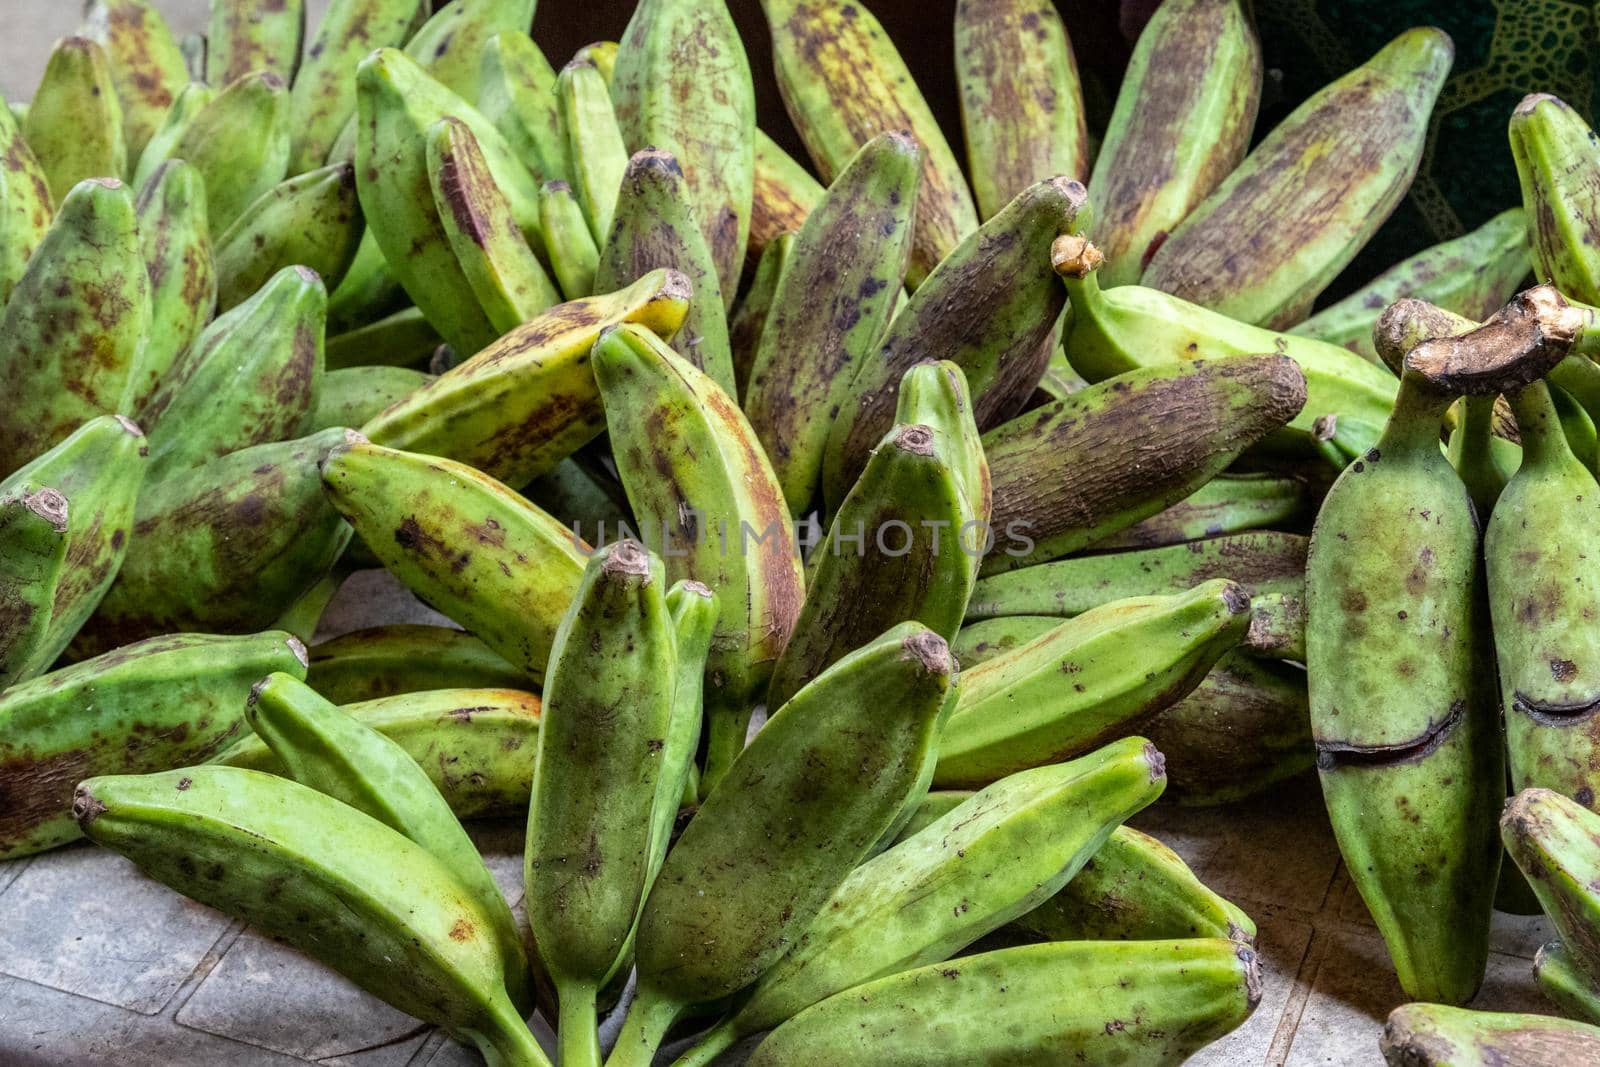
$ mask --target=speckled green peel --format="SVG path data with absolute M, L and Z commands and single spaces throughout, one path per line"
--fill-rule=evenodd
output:
M 9 109 L 0 105 L 0 307 L 8 300 L 14 287 L 24 272 L 29 258 L 47 233 L 53 210 L 53 199 L 45 172 L 23 137 L 22 131 Z
M 170 160 L 160 166 L 137 198 L 139 234 L 149 280 L 151 320 L 142 342 L 137 369 L 127 410 L 139 417 L 177 360 L 196 342 L 216 311 L 218 282 L 207 213 L 204 183 L 199 173 L 182 160 Z
M 745 404 L 750 377 L 774 303 L 779 281 L 797 234 L 787 233 L 774 238 L 763 250 L 757 263 L 750 283 L 728 319 L 730 350 L 740 403 Z
M 447 5 L 435 5 L 435 12 L 405 45 L 406 54 L 424 66 L 431 77 L 467 101 L 477 101 L 481 91 L 484 53 L 489 43 L 503 33 L 526 32 L 532 24 L 536 5 L 535 0 L 457 0 Z
M 535 674 L 519 670 L 474 636 L 449 627 L 408 624 L 390 624 L 347 633 L 311 647 L 308 684 L 335 703 L 344 704 L 376 700 L 436 688 L 532 688 L 543 675 L 543 664 Z
M 823 196 L 824 188 L 806 168 L 791 157 L 766 134 L 758 128 L 755 135 L 754 180 L 750 232 L 747 248 L 747 265 L 753 265 L 771 241 L 783 234 L 798 231 L 810 211 Z
M 1600 894 L 1594 888 L 1596 865 L 1600 858 L 1600 817 L 1578 802 L 1548 788 L 1526 788 L 1507 803 L 1500 821 L 1500 833 L 1510 857 L 1526 876 L 1545 913 L 1579 968 L 1587 975 L 1600 974 Z
M 540 218 L 546 252 L 563 294 L 569 301 L 593 294 L 600 255 L 580 205 L 575 198 L 570 184 L 564 181 L 549 181 L 540 190 Z
M 216 97 L 218 88 L 192 81 L 178 90 L 171 106 L 136 161 L 130 160 L 133 188 L 141 194 L 147 189 L 152 176 L 161 165 L 174 157 L 174 151 L 191 123 Z
M 346 164 L 327 167 L 290 178 L 262 194 L 217 239 L 218 306 L 223 310 L 237 306 L 262 287 L 273 274 L 287 266 L 300 265 L 315 271 L 329 290 L 337 289 L 355 258 L 364 230 L 353 166 Z
M 1572 954 L 1561 941 L 1554 941 L 1544 945 L 1539 949 L 1534 962 L 1534 977 L 1542 993 L 1564 1016 L 1589 1023 L 1600 1023 L 1600 985 L 1580 968 Z
M 560 70 L 557 81 L 557 92 L 567 143 L 567 157 L 570 168 L 569 179 L 581 205 L 597 246 L 604 246 L 611 230 L 617 193 L 627 167 L 628 152 L 614 112 L 607 85 L 592 61 L 575 59 Z
M 1558 98 L 1541 92 L 1527 95 L 1513 112 L 1509 127 L 1510 144 L 1521 184 L 1527 239 L 1532 249 L 1533 269 L 1539 281 L 1553 284 L 1573 298 L 1592 304 L 1600 302 L 1600 165 L 1595 158 L 1600 140 L 1578 112 Z
M 1503 1064 L 1516 1064 L 1520 1067 L 1566 1067 L 1600 1058 L 1600 1027 L 1537 1014 L 1476 1011 L 1437 1004 L 1418 1003 L 1404 1005 L 1391 1012 L 1380 1040 L 1380 1049 L 1389 1067 L 1498 1067 Z
M 394 404 L 402 401 L 412 393 L 433 380 L 433 375 L 403 367 L 357 366 L 328 372 L 322 376 L 315 405 L 310 416 L 308 432 L 335 427 L 354 427 L 363 425 Z
M 490 119 L 516 152 L 538 176 L 547 181 L 566 181 L 570 170 L 560 108 L 555 94 L 556 73 L 540 50 L 525 32 L 509 32 L 496 35 L 484 48 L 477 107 Z M 569 292 L 569 297 L 588 294 Z
M 85 37 L 70 37 L 57 41 L 22 125 L 23 133 L 45 175 L 55 202 L 60 205 L 77 183 L 90 179 L 122 179 L 127 169 L 127 148 L 122 129 L 122 114 L 113 83 L 109 58 L 102 46 Z
M 14 686 L 0 695 L 0 765 L 7 771 L 1 778 L 0 855 L 11 860 L 77 839 L 81 835 L 72 815 L 72 789 L 81 779 L 100 772 L 154 772 L 206 760 L 248 730 L 243 719 L 244 702 L 252 683 L 273 670 L 304 674 L 304 648 L 286 633 L 265 633 L 241 638 L 191 634 L 167 636 L 135 644 Z
M 65 496 L 28 478 L 14 476 L 0 487 L 0 692 L 28 675 L 45 650 L 57 587 L 65 571 L 69 541 L 67 526 L 69 506 Z
M 189 80 L 182 53 L 155 4 L 142 0 L 93 0 L 86 7 L 82 34 L 100 44 L 105 50 L 121 117 L 121 132 L 125 142 L 128 164 L 137 161 L 147 142 L 161 124 L 179 91 Z M 212 80 L 218 86 L 232 79 Z
M 289 93 L 282 80 L 270 73 L 252 73 L 220 89 L 216 97 L 190 120 L 172 150 L 173 156 L 187 160 L 205 178 L 210 223 L 214 233 L 223 233 L 257 199 L 283 180 L 288 170 L 292 121 Z
M 425 365 L 444 342 L 419 309 L 409 307 L 363 326 L 328 336 L 325 348 L 325 362 L 329 371 L 362 366 L 390 366 L 408 368 Z M 332 334 L 334 303 L 330 294 L 329 330 Z
M 980 620 L 963 626 L 951 643 L 952 652 L 963 670 L 970 669 L 1028 643 L 1060 625 L 1061 617 L 1038 615 L 1011 615 Z
M 1094 544 L 1095 551 L 1151 548 L 1268 528 L 1297 527 L 1310 510 L 1306 483 L 1298 478 L 1257 473 L 1247 474 L 1223 474 L 1212 479 L 1185 499 L 1146 519 Z
M 267 70 L 292 86 L 301 63 L 306 27 L 305 0 L 219 0 L 213 2 L 206 49 L 206 81 L 214 85 L 225 85 L 253 71 Z

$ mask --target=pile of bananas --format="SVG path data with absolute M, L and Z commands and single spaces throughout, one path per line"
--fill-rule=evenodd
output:
M 1048 0 L 960 0 L 954 17 L 966 174 L 881 26 L 856 0 L 764 0 L 783 98 L 824 185 L 759 130 L 744 47 L 721 0 L 640 0 L 621 42 L 589 45 L 557 72 L 529 37 L 534 0 L 334 0 L 308 43 L 300 0 L 215 0 L 209 35 L 178 43 L 149 0 L 91 0 L 82 35 L 58 43 L 32 102 L 0 113 L 0 858 L 90 838 L 179 891 L 298 947 L 386 1001 L 477 1046 L 492 1065 L 547 1064 L 525 1021 L 535 1008 L 556 1024 L 562 1067 L 600 1065 L 599 1018 L 625 1012 L 608 1065 L 648 1066 L 670 1040 L 688 1067 L 762 1034 L 753 1065 L 1175 1064 L 1245 1021 L 1262 994 L 1253 923 L 1157 841 L 1121 824 L 1165 792 L 1182 804 L 1237 802 L 1316 767 L 1343 854 L 1412 997 L 1383 1037 L 1394 1063 L 1574 1063 L 1600 1055 L 1600 1027 L 1462 1012 L 1485 971 L 1490 910 L 1536 897 L 1560 930 L 1538 973 L 1562 1011 L 1600 1023 L 1600 771 L 1599 549 L 1600 149 L 1581 119 L 1554 97 L 1530 96 L 1511 121 L 1526 202 L 1307 316 L 1408 190 L 1453 50 L 1439 30 L 1410 29 L 1251 145 L 1262 74 L 1256 36 L 1239 0 L 1168 0 L 1142 33 L 1112 118 L 1092 153 L 1069 42 Z M 385 624 L 306 647 L 345 576 L 378 565 L 463 629 Z M 526 927 L 512 914 L 459 819 L 526 815 Z

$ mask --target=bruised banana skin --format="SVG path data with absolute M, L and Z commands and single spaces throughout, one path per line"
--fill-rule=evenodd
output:
M 1088 183 L 1103 211 L 1096 231 L 1107 260 L 1102 281 L 1107 287 L 1135 283 L 1164 241 L 1245 157 L 1257 114 L 1262 78 L 1260 44 L 1240 0 L 1182 0 L 1160 6 L 1139 35 Z
M 60 206 L 74 186 L 85 180 L 120 180 L 127 170 L 127 149 L 122 130 L 122 112 L 113 84 L 109 58 L 101 45 L 85 37 L 65 37 L 55 44 L 22 124 L 22 133 L 46 176 L 54 201 Z
M 539 48 L 525 32 L 504 32 L 492 38 L 484 49 L 477 107 L 490 119 L 518 155 L 544 181 L 566 181 L 571 167 L 566 157 L 566 141 L 555 93 L 556 73 Z M 570 298 L 588 293 L 568 293 Z
M 739 401 L 744 405 L 752 372 L 774 304 L 778 284 L 797 235 L 793 233 L 784 233 L 767 244 L 755 266 L 750 283 L 728 319 L 730 350 Z
M 137 199 L 138 223 L 149 283 L 151 322 L 142 342 L 127 412 L 139 418 L 177 360 L 197 341 L 213 317 L 217 307 L 218 267 L 210 233 L 203 178 L 183 160 L 169 160 L 158 168 Z
M 939 962 L 1043 902 L 1071 881 L 1119 823 L 1158 798 L 1165 783 L 1160 753 L 1141 738 L 1128 738 L 1075 761 L 1019 773 L 988 787 L 916 834 L 857 868 L 836 890 L 821 913 L 788 953 L 761 978 L 739 1010 L 714 1029 L 678 1067 L 709 1063 L 712 1053 L 756 1032 L 770 1029 L 836 993 L 905 970 Z
M 1563 942 L 1555 941 L 1544 945 L 1539 949 L 1534 962 L 1534 976 L 1542 994 L 1567 1017 L 1590 1023 L 1600 1023 L 1600 985 L 1583 971 Z
M 13 686 L 0 695 L 0 798 L 0 856 L 8 859 L 31 854 L 77 839 L 80 835 L 72 814 L 72 789 L 81 779 L 99 773 L 156 771 L 203 762 L 249 731 L 242 715 L 250 687 L 266 673 L 280 670 L 300 677 L 305 669 L 303 645 L 285 632 L 269 632 L 240 638 L 189 634 L 153 638 Z
M 190 119 L 172 150 L 173 157 L 185 159 L 199 171 L 206 181 L 209 220 L 214 232 L 222 233 L 257 199 L 285 179 L 288 173 L 291 133 L 291 106 L 287 88 L 275 74 L 255 71 L 221 88 L 217 95 Z
M 1600 1027 L 1538 1014 L 1485 1012 L 1426 1003 L 1403 1004 L 1390 1013 L 1380 1041 L 1381 1051 L 1389 1067 L 1497 1067 L 1502 1064 L 1515 1064 L 1519 1067 L 1563 1067 L 1600 1058 Z
M 1144 722 L 1190 692 L 1223 654 L 1239 644 L 1248 629 L 1250 598 L 1239 585 L 1219 578 L 1173 597 L 1136 598 L 1110 603 L 1066 622 L 1030 643 L 965 672 L 956 707 L 941 728 L 934 786 L 940 789 L 979 786 L 1020 770 L 1076 756 L 1114 737 L 1138 730 Z
M 769 244 L 781 235 L 798 231 L 810 212 L 821 199 L 825 191 L 820 182 L 758 128 L 755 134 L 755 164 L 751 224 L 746 256 L 748 266 L 753 267 Z
M 569 183 L 562 180 L 546 182 L 540 190 L 540 219 L 546 251 L 561 291 L 569 301 L 592 295 L 595 289 L 595 277 L 598 270 L 600 253 Z
M 213 4 L 206 48 L 206 80 L 212 84 L 224 85 L 254 70 L 268 70 L 292 86 L 300 65 L 306 29 L 305 0 L 230 0 L 230 2 Z
M 911 250 L 912 217 L 920 179 L 918 146 L 902 133 L 885 133 L 866 143 L 841 171 L 793 237 L 782 252 L 781 275 L 773 278 L 765 299 L 769 308 L 745 374 L 742 405 L 772 462 L 793 514 L 806 514 L 819 485 L 830 428 L 847 409 L 853 378 L 881 341 L 896 308 Z M 764 255 L 761 269 L 774 272 Z
M 762 0 L 771 32 L 774 70 L 789 115 L 825 181 L 830 181 L 843 169 L 859 147 L 882 132 L 906 130 L 923 147 L 922 176 L 908 283 L 916 287 L 979 225 L 964 175 L 934 116 L 901 57 L 875 17 L 855 0 Z
M 1547 788 L 1529 788 L 1520 792 L 1507 802 L 1498 827 L 1507 852 L 1524 875 L 1576 967 L 1587 975 L 1600 975 L 1600 892 L 1595 889 L 1596 871 L 1600 869 L 1600 817 L 1574 800 Z
M 903 972 L 838 994 L 800 1014 L 770 1034 L 749 1059 L 750 1067 L 794 1067 L 824 1063 L 870 1062 L 887 1067 L 1036 1067 L 1072 1062 L 1124 1064 L 1133 1067 L 1179 1065 L 1198 1049 L 1240 1025 L 1253 1011 L 1261 996 L 1259 965 L 1254 949 L 1225 939 L 1187 939 L 1178 941 L 1064 942 L 1006 948 Z
M 641 913 L 636 951 L 639 991 L 608 1063 L 612 1067 L 648 1064 L 673 1021 L 691 1006 L 720 999 L 752 983 L 786 952 L 911 799 L 934 745 L 938 719 L 954 684 L 954 666 L 944 642 L 921 625 L 905 622 L 838 662 L 776 713 L 704 801 L 664 863 Z M 766 858 L 758 874 L 743 860 L 758 850 Z
M 508 993 L 519 1007 L 531 1007 L 526 954 L 516 920 L 478 850 L 426 772 L 402 745 L 322 698 L 295 676 L 275 672 L 254 685 L 244 711 L 249 725 L 294 780 L 365 813 L 423 847 L 451 871 L 488 917 L 502 956 Z
M 1600 139 L 1576 111 L 1558 97 L 1536 92 L 1523 98 L 1513 113 L 1509 127 L 1510 142 L 1521 185 L 1527 238 L 1531 246 L 1534 272 L 1540 282 L 1553 284 L 1572 298 L 1591 304 L 1600 303 L 1600 169 L 1593 157 Z
M 1006 208 L 967 237 L 930 273 L 890 324 L 876 350 L 860 359 L 829 435 L 823 466 L 824 495 L 830 507 L 836 507 L 864 466 L 870 450 L 892 426 L 900 378 L 916 363 L 931 359 L 952 361 L 964 371 L 972 394 L 977 425 L 986 431 L 1013 415 L 1031 395 L 1054 346 L 1048 340 L 1065 303 L 1065 293 L 1047 269 L 1052 242 L 1060 235 L 1074 233 L 1088 221 L 1088 200 L 1081 184 L 1066 178 L 1048 178 L 1026 188 Z M 928 191 L 926 172 L 916 200 L 921 206 Z
M 713 786 L 743 745 L 749 718 L 795 625 L 805 597 L 801 565 L 789 514 L 776 478 L 750 426 L 734 401 L 715 382 L 638 325 L 625 323 L 602 332 L 593 352 L 593 372 L 611 419 L 613 455 L 630 504 L 647 542 L 657 538 L 670 582 L 692 578 L 717 593 L 719 618 L 707 670 L 707 749 L 704 787 Z
M 1301 479 L 1260 474 L 1222 474 L 1206 483 L 1184 500 L 1091 546 L 1095 552 L 1151 548 L 1267 528 L 1294 527 L 1310 511 L 1307 487 Z
M 1454 55 L 1453 43 L 1443 31 L 1428 26 L 1403 32 L 1361 66 L 1315 93 L 1270 132 L 1203 202 L 1194 208 L 1155 253 L 1139 282 L 1248 323 L 1282 330 L 1304 318 L 1315 298 L 1362 249 L 1405 196 L 1422 158 L 1432 107 L 1449 73 Z
M 155 5 L 145 0 L 95 0 L 86 6 L 82 33 L 105 48 L 120 115 L 128 165 L 134 164 L 189 77 L 179 46 Z M 212 79 L 214 84 L 223 85 L 232 79 Z
M 54 209 L 54 203 L 45 173 L 24 138 L 18 123 L 8 108 L 0 107 L 0 158 L 5 159 L 5 166 L 0 168 L 0 307 L 4 306 L 25 270 L 28 260 L 47 232 Z
M 455 876 L 424 848 L 354 808 L 287 779 L 238 768 L 206 765 L 158 774 L 94 777 L 80 783 L 73 810 L 86 836 L 134 861 L 147 875 L 311 955 L 394 1007 L 476 1044 L 491 1065 L 549 1066 L 507 995 L 501 957 L 490 919 Z
M 1054 559 L 1090 546 L 1185 499 L 1228 466 L 1245 450 L 1280 430 L 1301 411 L 1307 396 L 1307 380 L 1292 360 L 1280 355 L 1253 355 L 1145 368 L 1098 384 L 1023 415 L 983 435 L 993 483 L 993 527 L 996 545 L 983 564 L 986 575 Z M 1145 443 L 1131 455 L 1122 442 Z
M 0 478 L 9 474 L 62 441 L 88 419 L 125 411 L 136 381 L 141 343 L 150 322 L 149 283 L 139 238 L 135 205 L 127 188 L 115 179 L 98 179 L 81 183 L 69 193 L 0 315 L 0 336 L 6 339 L 0 354 L 0 394 L 6 397 L 6 417 L 0 420 Z
M 975 200 L 982 219 L 990 218 L 1031 183 L 1059 174 L 1080 181 L 1087 179 L 1089 155 L 1085 113 L 1075 56 L 1055 6 L 1042 0 L 962 0 L 955 10 L 955 44 L 963 130 Z
M 551 469 L 606 428 L 604 410 L 590 361 L 590 351 L 603 329 L 617 323 L 633 323 L 669 339 L 683 323 L 692 294 L 687 279 L 676 271 L 656 270 L 620 291 L 561 304 L 511 332 L 367 423 L 361 431 L 379 446 L 442 456 L 469 465 L 498 480 L 520 486 Z
M 738 31 L 723 0 L 643 0 L 637 5 L 619 42 L 609 83 L 617 124 L 628 151 L 636 153 L 650 146 L 668 152 L 680 162 L 686 179 L 685 202 L 704 239 L 726 310 L 731 309 L 745 261 L 753 199 L 756 104 L 749 64 Z
M 0 487 L 0 692 L 36 672 L 46 650 L 57 586 L 63 578 L 69 542 L 67 524 L 70 509 L 66 498 L 57 491 L 26 478 L 14 476 Z
M 404 367 L 359 366 L 326 372 L 321 379 L 315 404 L 307 426 L 309 432 L 335 427 L 362 426 L 393 404 L 398 403 L 433 380 L 434 376 Z
M 1155 838 L 1127 826 L 1117 826 L 1075 876 L 1049 898 L 1010 924 L 1010 929 L 1048 941 L 1142 941 L 1187 938 L 1223 938 L 1254 945 L 1257 926 L 1243 911 L 1204 885 L 1177 854 Z
M 510 817 L 525 814 L 531 792 L 533 765 L 530 756 L 537 743 L 542 704 L 535 694 L 518 690 L 490 688 L 450 688 L 414 692 L 342 705 L 342 711 L 397 743 L 426 773 L 457 818 Z M 288 770 L 259 737 L 246 736 L 217 756 L 215 762 L 289 777 Z
M 292 177 L 259 196 L 217 239 L 215 253 L 218 282 L 218 306 L 225 311 L 245 301 L 277 271 L 292 265 L 302 265 L 316 272 L 329 290 L 336 290 L 356 256 L 364 230 L 353 164 L 338 164 Z

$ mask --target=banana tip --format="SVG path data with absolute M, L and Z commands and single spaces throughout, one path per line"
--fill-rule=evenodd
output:
M 306 646 L 298 637 L 292 635 L 287 638 L 286 643 L 290 650 L 302 667 L 309 668 L 309 658 Z
M 73 817 L 80 827 L 85 829 L 91 824 L 106 810 L 106 806 L 96 798 L 88 788 L 80 784 L 75 791 L 72 808 Z
M 902 642 L 902 650 L 907 658 L 917 660 L 930 674 L 949 675 L 954 673 L 954 661 L 946 641 L 931 630 L 923 629 L 905 638 Z
M 1263 983 L 1258 954 L 1251 948 L 1241 943 L 1235 951 L 1236 956 L 1244 966 L 1244 981 L 1248 1004 L 1252 1011 L 1259 1004 L 1263 994 Z
M 613 576 L 627 576 L 641 578 L 648 581 L 651 575 L 651 564 L 648 551 L 638 542 L 630 538 L 618 542 L 606 555 L 602 564 L 602 573 Z
M 904 452 L 922 456 L 932 456 L 934 449 L 933 431 L 930 427 L 920 424 L 909 424 L 901 427 L 896 431 L 892 440 L 894 447 Z
M 1149 767 L 1149 777 L 1152 782 L 1162 780 L 1166 774 L 1166 762 L 1164 754 L 1152 743 L 1147 741 L 1143 748 L 1143 756 Z
M 67 498 L 54 488 L 42 488 L 36 492 L 24 495 L 21 502 L 25 507 L 50 524 L 57 533 L 65 532 L 68 523 L 69 505 Z

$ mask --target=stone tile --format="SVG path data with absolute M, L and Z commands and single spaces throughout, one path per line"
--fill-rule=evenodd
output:
M 426 1040 L 431 1028 L 365 992 L 346 979 L 287 946 L 246 929 L 175 1016 L 177 1022 L 186 1027 L 305 1059 L 329 1061 L 372 1049 L 359 1059 L 338 1060 L 370 1067 L 404 1067 Z
M 24 858 L 0 862 L 0 893 L 3 893 L 32 861 L 36 857 L 26 857 Z
M 1493 915 L 1490 936 L 1491 951 L 1532 960 L 1540 946 L 1556 937 L 1554 928 L 1542 914 L 1529 916 L 1515 915 L 1497 911 Z M 1336 914 L 1341 921 L 1376 929 L 1375 925 L 1355 884 L 1342 875 L 1334 890 Z
M 1265 1063 L 1285 1009 L 1289 1002 L 1313 936 L 1313 926 L 1291 917 L 1271 916 L 1258 919 L 1258 951 L 1263 983 L 1262 999 L 1251 1017 L 1235 1031 L 1208 1046 L 1186 1061 L 1187 1067 L 1235 1067 L 1239 1065 Z
M 1215 821 L 1215 809 L 1183 808 L 1172 805 L 1156 804 L 1141 811 L 1128 821 L 1129 825 L 1156 838 L 1179 855 L 1198 875 L 1213 851 L 1221 831 Z
M 386 570 L 370 569 L 353 573 L 346 579 L 328 605 L 318 623 L 314 641 L 322 642 L 352 631 L 378 625 L 406 623 L 459 627 L 445 616 L 424 604 Z
M 1236 901 L 1275 904 L 1309 914 L 1322 908 L 1339 864 L 1339 855 L 1322 803 L 1320 791 L 1314 780 L 1292 782 L 1253 802 L 1216 809 L 1215 816 L 1222 829 L 1198 873 L 1214 890 Z
M 169 1019 L 140 1014 L 17 979 L 0 976 L 0 1062 L 11 1067 L 60 1067 L 172 1067 L 177 1064 L 204 1064 L 208 1067 L 294 1067 L 302 1062 L 272 1052 L 173 1026 Z
M 147 1014 L 158 1013 L 232 922 L 224 915 L 189 900 L 139 873 L 132 863 L 108 851 L 80 843 L 38 858 L 23 871 L 6 893 L 4 909 L 0 909 L 0 970 L 46 986 Z

